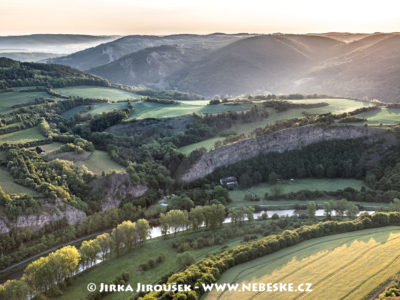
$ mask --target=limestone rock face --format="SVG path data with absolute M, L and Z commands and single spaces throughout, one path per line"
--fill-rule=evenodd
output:
M 352 139 L 364 137 L 378 138 L 387 131 L 382 128 L 343 126 L 327 127 L 325 128 L 313 126 L 305 126 L 286 129 L 262 136 L 252 139 L 245 140 L 229 145 L 218 148 L 205 154 L 180 177 L 184 182 L 190 182 L 201 178 L 211 173 L 217 168 L 255 157 L 260 153 L 281 152 L 289 150 L 295 150 L 314 143 L 339 139 Z
M 55 203 L 46 203 L 42 211 L 37 214 L 19 216 L 16 220 L 10 220 L 6 217 L 0 215 L 0 233 L 6 233 L 15 227 L 28 227 L 35 231 L 50 223 L 61 219 L 65 217 L 70 224 L 76 224 L 86 217 L 86 213 L 64 202 L 60 199 L 56 199 Z M 103 211 L 111 207 L 119 207 L 121 200 L 128 197 L 135 198 L 142 196 L 148 189 L 146 186 L 134 184 L 127 173 L 121 172 L 123 173 L 116 173 L 95 179 L 91 184 L 91 192 L 96 196 L 98 200 L 102 202 L 101 207 Z
M 66 204 L 62 202 L 62 200 L 57 199 L 55 204 L 49 204 L 45 205 L 45 209 L 41 213 L 37 214 L 27 215 L 22 215 L 18 217 L 15 221 L 10 221 L 5 217 L 0 220 L 0 233 L 5 233 L 9 232 L 12 228 L 19 227 L 27 227 L 35 231 L 50 223 L 61 219 L 65 217 L 70 224 L 75 224 L 85 217 L 86 217 L 86 213 L 78 209 Z
M 92 193 L 98 196 L 98 198 L 103 200 L 101 207 L 103 211 L 111 207 L 119 207 L 121 200 L 128 197 L 135 198 L 139 197 L 146 193 L 148 189 L 147 187 L 142 185 L 134 184 L 127 173 L 121 172 L 122 173 L 117 173 L 98 178 L 92 184 Z

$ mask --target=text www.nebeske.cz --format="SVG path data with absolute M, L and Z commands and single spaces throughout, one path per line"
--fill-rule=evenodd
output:
M 131 285 L 107 284 L 101 282 L 99 292 L 141 292 L 164 291 L 181 292 L 179 291 L 187 292 L 193 290 L 202 290 L 205 292 L 217 291 L 246 292 L 312 292 L 312 283 L 301 283 L 296 285 L 293 283 L 222 283 L 202 284 L 194 286 L 182 284 L 158 284 L 154 285 L 150 284 L 144 284 L 138 283 L 135 290 Z

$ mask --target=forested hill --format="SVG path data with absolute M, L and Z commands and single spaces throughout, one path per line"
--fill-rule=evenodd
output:
M 142 36 L 128 36 L 65 56 L 47 60 L 56 63 L 71 66 L 103 77 L 113 82 L 128 85 L 139 85 L 146 88 L 175 89 L 211 97 L 218 95 L 232 95 L 273 93 L 278 94 L 302 93 L 309 94 L 313 93 L 344 97 L 377 99 L 387 102 L 400 102 L 399 77 L 400 33 L 348 34 L 333 33 L 323 34 L 275 34 L 264 35 L 243 34 L 231 35 L 222 34 L 204 35 Z
M 108 81 L 97 76 L 85 73 L 73 68 L 66 66 L 51 64 L 32 63 L 24 62 L 19 62 L 8 58 L 0 57 L 0 89 L 23 86 L 33 86 L 62 87 L 74 85 L 92 85 L 107 86 L 111 84 Z
M 164 45 L 178 45 L 185 48 L 190 48 L 197 49 L 201 53 L 218 49 L 231 43 L 252 35 L 244 34 L 222 34 L 216 33 L 208 35 L 182 34 L 163 36 L 141 35 L 134 35 L 126 36 L 111 42 L 101 44 L 95 47 L 90 48 L 62 57 L 55 58 L 50 60 L 51 62 L 75 67 L 81 70 L 88 70 L 106 64 L 110 63 L 126 55 L 151 47 L 158 47 Z

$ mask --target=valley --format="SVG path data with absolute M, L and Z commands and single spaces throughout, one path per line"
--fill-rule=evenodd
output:
M 400 220 L 400 111 L 397 78 L 398 34 L 216 34 L 207 35 L 183 34 L 160 36 L 128 36 L 68 37 L 91 45 L 70 53 L 35 62 L 0 57 L 0 278 L 0 300 L 7 294 L 9 299 L 127 299 L 124 293 L 87 292 L 88 283 L 154 284 L 179 281 L 185 283 L 253 282 L 283 280 L 312 282 L 315 287 L 311 294 L 290 293 L 291 298 L 315 299 L 332 295 L 336 298 L 362 299 L 382 288 L 399 272 L 396 250 Z M 198 291 L 185 293 L 161 291 L 129 295 L 135 299 L 233 299 L 232 293 Z M 242 293 L 244 298 L 264 298 L 265 294 Z M 64 45 L 34 36 L 48 45 Z M 282 295 L 273 293 L 268 298 L 283 299 Z M 65 45 L 75 47 L 72 41 Z

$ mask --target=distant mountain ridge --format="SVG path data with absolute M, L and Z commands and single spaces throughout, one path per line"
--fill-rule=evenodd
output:
M 101 43 L 109 42 L 115 40 L 119 36 L 100 36 L 88 35 L 66 34 L 34 34 L 32 35 L 10 36 L 0 36 L 0 57 L 6 57 L 23 61 L 29 61 L 31 62 L 38 61 L 72 53 L 90 47 L 94 47 Z
M 224 34 L 198 35 L 146 36 L 129 36 L 66 56 L 51 59 L 52 62 L 69 65 L 102 77 L 114 82 L 145 87 L 163 89 L 176 89 L 212 97 L 216 95 L 237 95 L 249 93 L 321 93 L 336 96 L 377 98 L 384 101 L 395 102 L 400 100 L 400 56 L 399 33 L 352 34 L 348 33 L 327 33 L 323 34 L 271 34 L 267 35 L 247 34 L 228 35 Z
M 193 48 L 204 49 L 216 49 L 244 37 L 250 36 L 246 34 L 233 35 L 221 34 L 202 35 L 188 34 L 177 34 L 179 35 L 157 36 L 136 35 L 126 36 L 111 42 L 102 44 L 98 46 L 74 53 L 70 55 L 50 60 L 53 63 L 62 64 L 77 68 L 81 70 L 88 70 L 114 61 L 126 55 L 142 50 L 146 48 L 155 47 L 166 45 L 176 45 Z
M 88 72 L 92 73 L 105 78 L 111 78 L 116 82 L 128 85 L 136 85 L 162 89 L 166 88 L 170 85 L 164 80 L 169 76 L 183 67 L 192 60 L 193 57 L 197 57 L 198 52 L 193 49 L 189 49 L 178 46 L 166 45 L 146 48 L 125 56 L 117 60 L 99 67 L 91 69 Z

